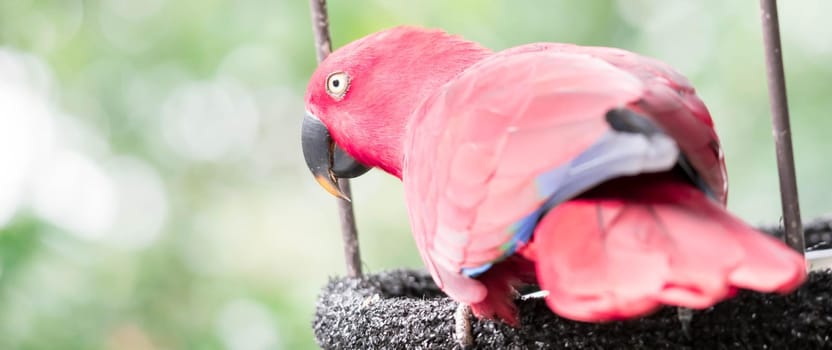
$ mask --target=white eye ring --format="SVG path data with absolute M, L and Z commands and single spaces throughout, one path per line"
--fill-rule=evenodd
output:
M 327 76 L 326 83 L 326 91 L 333 99 L 339 100 L 343 98 L 349 87 L 350 82 L 350 78 L 348 74 L 344 72 L 334 72 Z

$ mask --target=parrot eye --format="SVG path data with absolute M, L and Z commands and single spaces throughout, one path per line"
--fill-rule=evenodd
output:
M 342 99 L 348 89 L 350 81 L 350 78 L 348 74 L 344 72 L 334 72 L 329 75 L 326 80 L 326 90 L 329 95 L 335 99 L 338 100 Z

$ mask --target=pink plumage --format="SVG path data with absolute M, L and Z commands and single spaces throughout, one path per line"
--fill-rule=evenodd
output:
M 700 191 L 676 178 L 662 174 L 618 179 L 597 188 L 580 198 L 555 207 L 540 224 L 536 238 L 525 255 L 534 255 L 540 286 L 551 293 L 547 300 L 548 306 L 563 316 L 582 321 L 597 321 L 629 318 L 648 312 L 663 304 L 705 308 L 733 294 L 738 287 L 766 292 L 786 292 L 801 282 L 804 277 L 794 266 L 803 266 L 802 256 L 784 251 L 780 242 L 759 233 L 730 215 L 717 203 L 708 198 Z
M 403 27 L 376 33 L 336 51 L 315 71 L 307 93 L 307 109 L 325 124 L 337 144 L 363 164 L 378 167 L 402 179 L 415 240 L 425 264 L 440 287 L 454 299 L 471 305 L 476 315 L 517 323 L 512 295 L 515 284 L 536 282 L 549 291 L 547 305 L 562 316 L 584 321 L 601 321 L 643 315 L 664 304 L 702 309 L 730 296 L 738 287 L 767 292 L 790 292 L 805 279 L 805 261 L 784 245 L 752 229 L 726 211 L 727 181 L 721 149 L 708 111 L 685 78 L 664 63 L 622 50 L 549 43 L 529 44 L 493 54 L 475 43 L 437 31 Z M 323 88 L 331 72 L 346 72 L 351 84 L 344 98 L 332 99 Z

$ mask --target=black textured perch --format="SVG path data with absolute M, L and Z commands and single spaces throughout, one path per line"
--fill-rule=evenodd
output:
M 675 308 L 666 308 L 650 316 L 636 320 L 598 324 L 574 322 L 554 315 L 540 299 L 518 300 L 522 326 L 516 328 L 488 321 L 474 321 L 475 349 L 832 349 L 832 270 L 812 272 L 808 281 L 796 292 L 787 296 L 742 292 L 735 298 L 694 314 L 689 335 L 683 333 Z M 314 331 L 319 345 L 326 349 L 445 349 L 458 348 L 453 338 L 455 304 L 437 289 L 428 275 L 421 271 L 398 270 L 355 278 L 333 278 L 323 290 L 318 302 L 314 323 Z M 816 220 L 805 225 L 807 246 L 812 250 L 829 247 L 830 220 Z M 783 235 L 781 230 L 769 229 L 774 235 Z

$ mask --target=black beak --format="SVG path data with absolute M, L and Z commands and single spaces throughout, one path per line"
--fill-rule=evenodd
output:
M 319 184 L 329 193 L 342 199 L 349 200 L 340 190 L 337 184 L 337 178 L 351 178 L 359 176 L 365 173 L 370 169 L 357 161 L 350 156 L 334 143 L 326 126 L 317 118 L 306 112 L 302 125 L 302 138 L 301 138 L 303 154 L 308 167 Z

